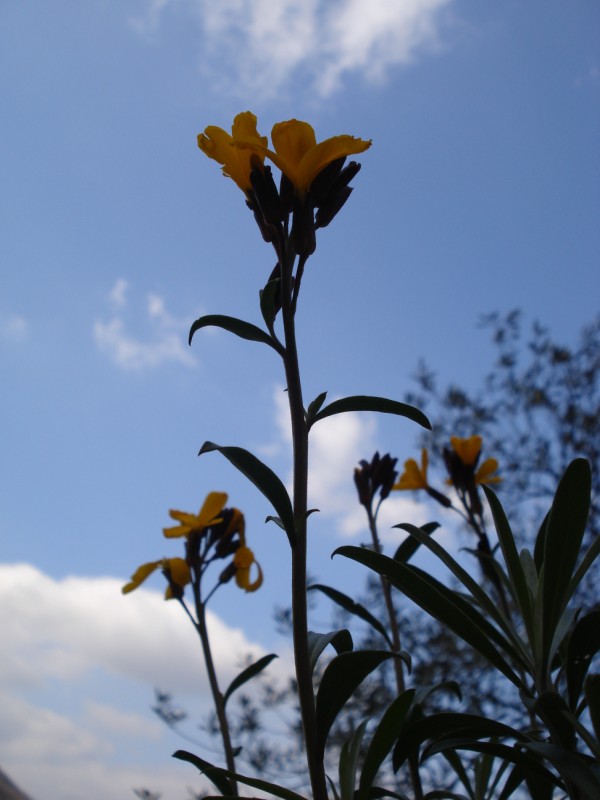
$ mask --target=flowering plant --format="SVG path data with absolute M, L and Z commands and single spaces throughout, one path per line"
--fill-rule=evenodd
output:
M 293 442 L 293 495 L 269 467 L 246 449 L 205 441 L 199 453 L 219 452 L 269 500 L 274 512 L 269 518 L 288 538 L 292 575 L 292 623 L 296 679 L 310 792 L 313 800 L 357 800 L 407 796 L 375 781 L 390 753 L 393 773 L 407 772 L 412 798 L 507 798 L 517 791 L 528 791 L 534 800 L 549 800 L 557 791 L 577 800 L 600 796 L 599 675 L 587 674 L 593 656 L 600 648 L 600 611 L 584 613 L 574 605 L 574 592 L 600 551 L 600 542 L 580 554 L 590 497 L 590 472 L 586 461 L 576 459 L 566 471 L 532 549 L 519 549 L 500 502 L 490 487 L 500 480 L 493 457 L 481 462 L 481 437 L 453 438 L 443 454 L 452 494 L 430 485 L 427 450 L 423 450 L 420 464 L 409 458 L 399 478 L 395 459 L 388 455 L 361 462 L 354 475 L 359 501 L 366 511 L 373 544 L 368 547 L 342 546 L 334 553 L 362 564 L 378 576 L 386 611 L 386 622 L 334 587 L 307 586 L 308 510 L 307 495 L 309 434 L 313 427 L 329 416 L 358 410 L 402 416 L 428 429 L 431 424 L 420 410 L 398 400 L 362 394 L 327 402 L 325 390 L 305 405 L 297 348 L 296 313 L 306 261 L 316 250 L 318 229 L 330 224 L 349 198 L 360 164 L 347 158 L 366 152 L 372 142 L 343 134 L 318 142 L 310 124 L 294 119 L 274 125 L 270 141 L 258 132 L 256 116 L 246 111 L 235 118 L 231 132 L 209 126 L 198 138 L 198 145 L 241 190 L 264 240 L 273 248 L 278 263 L 264 278 L 259 302 L 264 327 L 228 315 L 204 315 L 192 324 L 189 339 L 207 326 L 221 327 L 241 338 L 268 346 L 281 360 L 286 383 Z M 243 517 L 236 509 L 225 509 L 226 495 L 211 493 L 198 515 L 170 512 L 179 525 L 164 531 L 166 538 L 184 538 L 185 558 L 165 558 L 142 565 L 124 591 L 135 589 L 152 571 L 161 568 L 167 580 L 167 597 L 180 601 L 200 633 L 224 747 L 226 768 L 181 749 L 175 756 L 196 766 L 223 796 L 237 796 L 240 783 L 287 800 L 302 800 L 302 796 L 285 787 L 237 772 L 224 704 L 230 692 L 265 668 L 266 660 L 245 669 L 223 696 L 219 691 L 203 619 L 205 604 L 218 587 L 234 577 L 239 587 L 252 592 L 261 585 L 262 572 L 246 544 Z M 492 718 L 449 710 L 430 713 L 426 699 L 448 686 L 420 686 L 410 682 L 411 657 L 401 648 L 401 630 L 392 599 L 398 590 L 471 646 L 519 691 L 529 724 L 516 728 Z M 482 575 L 476 580 L 435 538 L 437 522 L 419 527 L 402 522 L 395 526 L 408 534 L 392 558 L 384 554 L 377 527 L 378 511 L 394 491 L 421 490 L 446 509 L 457 511 L 478 537 L 477 556 Z M 394 666 L 397 696 L 380 714 L 365 745 L 368 719 L 356 726 L 340 752 L 338 780 L 324 771 L 329 736 L 336 719 L 365 678 L 386 661 Z M 308 629 L 307 589 L 319 589 L 348 612 L 370 625 L 382 641 L 382 648 L 356 650 L 348 629 L 320 634 Z M 453 575 L 460 589 L 452 588 L 409 562 L 419 547 L 427 548 Z M 422 763 L 442 755 L 453 771 L 454 780 L 439 786 L 423 786 Z M 210 563 L 232 557 L 212 589 L 204 596 L 200 587 Z M 196 608 L 195 619 L 185 605 L 184 592 L 191 584 Z M 323 666 L 322 653 L 331 644 L 337 653 Z M 499 544 L 490 545 L 490 511 Z M 481 754 L 465 762 L 464 752 Z M 281 172 L 277 185 L 271 164 Z M 592 724 L 582 721 L 587 708 Z

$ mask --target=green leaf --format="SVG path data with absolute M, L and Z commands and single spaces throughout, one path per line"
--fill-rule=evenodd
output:
M 278 657 L 276 654 L 270 654 L 262 657 L 242 671 L 231 683 L 223 696 L 223 705 L 225 706 L 230 696 L 242 685 L 265 669 L 272 660 Z
M 522 681 L 492 643 L 493 640 L 502 640 L 501 634 L 477 611 L 462 597 L 449 589 L 427 573 L 411 565 L 402 564 L 385 556 L 363 548 L 348 546 L 344 546 L 337 549 L 334 554 L 340 554 L 366 566 L 379 574 L 384 575 L 398 589 L 432 616 L 447 626 L 486 658 L 517 687 L 522 688 Z
M 306 419 L 309 429 L 314 420 L 315 415 L 319 412 L 327 396 L 327 392 L 321 392 L 308 406 L 306 413 Z
M 361 744 L 368 721 L 364 720 L 344 743 L 341 750 L 339 764 L 339 779 L 341 800 L 354 800 L 355 792 L 357 767 Z
M 488 487 L 484 485 L 482 487 L 491 509 L 498 538 L 507 569 L 512 597 L 520 611 L 531 642 L 533 638 L 533 612 L 527 582 L 515 543 L 513 534 L 503 508 L 496 494 Z
M 308 587 L 308 591 L 317 590 L 324 594 L 334 602 L 348 612 L 358 617 L 370 625 L 383 636 L 391 649 L 393 644 L 383 624 L 376 618 L 363 606 L 355 602 L 352 598 L 333 588 L 322 584 L 313 584 Z
M 326 773 L 325 777 L 328 783 L 334 798 L 334 800 L 341 800 L 340 795 L 338 792 L 336 787 L 332 779 Z
M 316 696 L 317 739 L 316 746 L 318 758 L 323 758 L 326 741 L 330 729 L 339 712 L 355 690 L 370 673 L 385 660 L 389 659 L 393 655 L 388 651 L 356 651 L 343 653 L 334 658 L 326 667 Z
M 534 550 L 534 560 L 537 572 L 540 573 L 544 559 L 544 554 L 546 533 L 549 516 L 549 511 L 544 518 L 540 527 L 535 541 Z
M 427 417 L 418 409 L 410 405 L 389 399 L 378 397 L 360 395 L 349 397 L 334 401 L 320 410 L 314 417 L 312 421 L 314 423 L 331 415 L 354 411 L 372 411 L 397 415 L 408 418 L 431 431 L 431 425 Z
M 232 446 L 220 446 L 207 440 L 200 449 L 199 455 L 209 452 L 218 451 L 256 486 L 266 498 L 271 502 L 286 531 L 291 544 L 295 538 L 295 528 L 293 511 L 291 502 L 285 486 L 276 474 L 268 467 L 251 453 L 243 448 Z
M 509 746 L 495 741 L 486 742 L 468 738 L 457 739 L 451 737 L 435 741 L 425 747 L 422 758 L 423 761 L 430 757 L 439 753 L 443 754 L 447 751 L 464 750 L 489 754 L 519 766 L 524 771 L 524 778 L 528 783 L 531 781 L 538 786 L 542 783 L 545 788 L 549 784 L 562 787 L 560 780 L 549 770 L 542 765 L 539 760 L 516 747 Z M 535 800 L 546 800 L 546 794 L 536 793 Z M 527 746 L 523 742 L 520 747 Z
M 556 769 L 563 779 L 567 779 L 577 787 L 581 793 L 581 798 L 600 798 L 600 777 L 581 755 L 552 744 L 545 742 L 526 743 L 527 749 L 547 759 Z
M 190 345 L 195 333 L 200 329 L 206 327 L 218 327 L 233 333 L 241 338 L 266 344 L 280 353 L 280 348 L 276 342 L 269 334 L 251 323 L 246 322 L 237 318 L 224 315 L 206 315 L 196 320 L 191 326 L 188 340 Z
M 533 705 L 533 711 L 545 724 L 550 732 L 552 741 L 573 752 L 576 746 L 576 737 L 572 718 L 565 700 L 555 692 L 542 692 Z
M 589 569 L 600 554 L 600 536 L 597 536 L 589 547 L 584 556 L 572 579 L 569 590 L 571 597 L 581 581 Z
M 276 315 L 275 298 L 280 282 L 280 278 L 275 278 L 267 283 L 263 290 L 259 291 L 260 307 L 262 316 L 269 330 L 272 330 Z
M 186 751 L 178 750 L 173 755 L 173 757 L 192 764 L 198 768 L 201 773 L 207 775 L 214 784 L 222 791 L 214 778 L 233 780 L 274 795 L 285 800 L 305 800 L 307 799 L 292 791 L 278 785 L 266 781 L 245 776 L 238 773 L 234 773 L 222 768 L 215 766 L 195 755 Z M 231 787 L 227 784 L 227 790 L 222 792 L 225 795 L 231 795 Z
M 191 763 L 198 768 L 201 773 L 205 775 L 215 786 L 223 796 L 228 796 L 232 794 L 232 787 L 230 782 L 230 778 L 222 768 L 217 767 L 187 751 L 179 750 L 173 754 L 173 757 Z
M 520 640 L 515 636 L 510 625 L 500 612 L 495 601 L 482 589 L 480 585 L 438 542 L 427 537 L 421 529 L 407 523 L 403 523 L 394 527 L 400 528 L 406 531 L 424 546 L 436 555 L 439 559 L 455 576 L 472 595 L 479 605 L 506 633 L 511 639 L 512 643 L 494 628 L 490 626 L 490 635 L 509 653 L 523 664 L 525 656 L 522 652 Z
M 575 459 L 567 468 L 559 483 L 550 512 L 546 529 L 544 548 L 543 615 L 542 645 L 544 657 L 548 660 L 550 647 L 553 639 L 556 626 L 570 598 L 571 584 L 585 531 L 589 510 L 591 491 L 591 474 L 589 464 L 585 459 Z
M 453 712 L 439 712 L 416 720 L 402 729 L 394 749 L 393 758 L 394 771 L 397 771 L 411 754 L 418 751 L 422 744 L 428 740 L 432 740 L 431 744 L 427 749 L 427 755 L 423 754 L 422 760 L 437 752 L 442 752 L 437 748 L 433 750 L 433 746 L 450 738 L 463 740 L 474 741 L 483 738 L 497 737 L 502 738 L 510 737 L 520 741 L 527 741 L 528 737 L 517 730 L 495 720 L 489 719 L 472 714 Z
M 348 652 L 353 650 L 353 640 L 350 632 L 346 628 L 322 634 L 310 631 L 308 633 L 309 658 L 311 669 L 311 675 L 314 670 L 320 656 L 324 649 L 330 644 L 333 646 L 337 653 Z
M 398 547 L 393 557 L 396 560 L 405 563 L 407 563 L 420 546 L 421 542 L 414 537 L 409 535 Z M 436 522 L 430 522 L 419 527 L 425 534 L 430 535 L 441 526 Z
M 368 794 L 378 771 L 381 765 L 391 750 L 410 710 L 416 693 L 412 689 L 404 692 L 391 703 L 384 713 L 373 735 L 365 757 L 361 774 L 358 793 L 355 800 L 367 800 Z

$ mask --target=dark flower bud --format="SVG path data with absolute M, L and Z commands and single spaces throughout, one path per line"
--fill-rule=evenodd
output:
M 343 187 L 338 193 L 332 196 L 330 195 L 327 200 L 317 211 L 315 219 L 315 228 L 327 227 L 341 209 L 348 199 L 353 190 L 351 187 Z
M 219 577 L 219 583 L 223 584 L 228 583 L 231 579 L 235 577 L 236 571 L 237 571 L 234 563 L 232 561 L 221 573 Z
M 314 206 L 318 208 L 328 195 L 341 172 L 346 159 L 346 157 L 341 157 L 327 165 L 317 176 L 313 181 L 310 187 L 310 192 Z
M 294 202 L 293 219 L 291 235 L 295 250 L 298 255 L 305 258 L 313 254 L 316 248 L 316 240 L 314 214 L 312 205 L 304 199 L 296 197 Z
M 289 215 L 291 212 L 293 207 L 295 191 L 294 186 L 287 176 L 283 172 L 281 176 L 279 193 L 280 199 L 285 216 Z
M 377 451 L 370 463 L 365 460 L 360 461 L 360 468 L 356 468 L 354 472 L 354 479 L 360 503 L 369 509 L 378 491 L 381 500 L 387 498 L 395 482 L 397 475 L 395 468 L 397 460 L 388 454 L 381 457 Z
M 261 165 L 253 168 L 250 174 L 250 178 L 254 195 L 259 205 L 266 223 L 270 225 L 276 226 L 282 223 L 286 215 L 278 192 L 273 177 L 271 167 Z

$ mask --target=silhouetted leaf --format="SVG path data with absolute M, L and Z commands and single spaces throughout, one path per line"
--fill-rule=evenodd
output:
M 276 654 L 270 654 L 262 657 L 242 671 L 231 683 L 223 696 L 223 705 L 225 706 L 230 696 L 242 685 L 265 669 L 272 660 L 278 657 Z
M 355 602 L 352 598 L 333 588 L 322 584 L 313 584 L 308 587 L 308 590 L 317 590 L 324 594 L 334 602 L 348 612 L 358 617 L 370 625 L 383 636 L 392 649 L 393 644 L 382 623 L 376 618 L 360 604 Z
M 233 446 L 220 446 L 207 440 L 199 451 L 199 455 L 209 452 L 218 451 L 256 486 L 272 504 L 285 528 L 291 543 L 295 538 L 295 528 L 293 511 L 290 499 L 284 484 L 274 472 L 250 452 L 242 448 Z
M 344 398 L 334 401 L 320 410 L 313 418 L 312 424 L 331 415 L 354 411 L 371 411 L 392 414 L 405 417 L 419 424 L 430 431 L 431 425 L 427 417 L 418 409 L 408 404 L 385 398 L 360 395 Z
M 338 654 L 344 652 L 353 651 L 353 640 L 350 632 L 346 628 L 326 633 L 308 632 L 309 658 L 312 673 L 321 654 L 326 647 L 331 644 Z
M 393 557 L 396 560 L 405 563 L 407 563 L 420 546 L 421 542 L 414 537 L 409 535 L 398 547 Z M 430 522 L 419 527 L 425 534 L 430 535 L 441 526 L 436 522 Z
M 190 345 L 195 333 L 202 328 L 207 327 L 218 327 L 233 333 L 241 338 L 266 344 L 279 352 L 279 348 L 277 344 L 269 334 L 256 326 L 252 324 L 231 316 L 221 315 L 206 315 L 196 320 L 191 326 L 188 340 Z

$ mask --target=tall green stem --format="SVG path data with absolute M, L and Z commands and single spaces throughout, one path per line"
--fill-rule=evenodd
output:
M 400 653 L 401 649 L 401 641 L 399 625 L 393 603 L 391 588 L 389 580 L 380 574 L 380 581 L 387 612 L 392 641 L 392 648 L 394 653 Z M 378 553 L 382 553 L 382 548 L 379 538 L 376 523 L 376 519 L 371 507 L 366 507 L 370 530 L 375 551 Z M 403 670 L 403 666 L 400 658 L 393 658 L 398 695 L 405 691 L 405 684 Z
M 324 766 L 317 753 L 317 735 L 315 702 L 309 656 L 308 637 L 307 593 L 306 563 L 307 559 L 307 519 L 308 447 L 308 429 L 305 417 L 296 341 L 294 315 L 295 308 L 292 302 L 291 277 L 295 254 L 290 250 L 287 254 L 283 271 L 282 302 L 282 314 L 285 342 L 284 360 L 293 439 L 293 502 L 296 530 L 292 542 L 292 596 L 293 634 L 296 675 L 308 766 L 314 800 L 327 800 L 327 793 Z
M 230 772 L 235 773 L 235 764 L 232 743 L 222 695 L 219 688 L 210 645 L 206 623 L 205 604 L 201 602 L 200 598 L 196 596 L 196 605 L 197 621 L 196 626 L 201 642 L 215 710 L 220 728 L 227 768 Z M 237 781 L 230 779 L 232 794 L 238 795 Z

